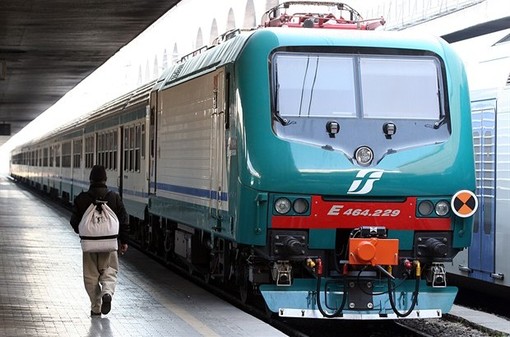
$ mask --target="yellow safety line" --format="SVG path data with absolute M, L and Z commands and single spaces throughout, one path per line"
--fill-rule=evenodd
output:
M 211 337 L 221 337 L 217 333 L 210 328 L 201 321 L 195 318 L 194 316 L 171 301 L 161 296 L 154 297 L 160 300 L 160 303 L 190 325 L 192 327 L 199 333 L 204 336 Z

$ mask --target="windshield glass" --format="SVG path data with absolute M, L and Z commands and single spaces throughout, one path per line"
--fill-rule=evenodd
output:
M 327 117 L 331 116 L 350 117 L 356 117 L 356 99 L 354 83 L 354 66 L 352 57 L 343 57 L 323 55 L 323 56 L 280 54 L 276 56 L 278 76 L 278 102 L 279 112 L 282 117 Z
M 437 120 L 441 118 L 439 64 L 435 58 L 428 56 L 393 56 L 318 54 L 284 53 L 275 53 L 273 61 L 276 90 L 276 109 L 281 117 L 285 117 L 376 118 Z
M 360 77 L 362 94 L 363 118 L 391 118 L 422 119 L 437 120 L 440 116 L 438 77 L 438 66 L 432 58 L 388 58 L 360 57 Z
M 443 76 L 441 59 L 437 55 L 401 50 L 391 50 L 384 54 L 384 49 L 377 49 L 374 54 L 363 52 L 329 53 L 317 51 L 281 51 L 273 53 L 271 67 L 273 130 L 277 137 L 290 141 L 319 146 L 327 150 L 342 151 L 348 158 L 352 158 L 360 146 L 367 146 L 374 151 L 374 164 L 396 152 L 416 147 L 444 143 L 450 136 L 450 125 L 446 101 L 446 84 Z

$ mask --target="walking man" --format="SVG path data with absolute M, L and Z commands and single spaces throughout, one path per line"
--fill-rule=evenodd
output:
M 118 252 L 114 251 L 112 252 L 98 252 L 100 253 L 83 252 L 83 275 L 85 288 L 90 299 L 91 305 L 91 316 L 97 316 L 110 313 L 112 298 L 114 294 L 117 281 L 117 274 L 119 269 Z M 90 183 L 89 190 L 80 193 L 74 200 L 73 210 L 70 222 L 75 232 L 79 234 L 79 224 L 85 212 L 90 205 L 98 199 L 106 200 L 107 204 L 116 215 L 119 222 L 119 237 L 120 245 L 119 250 L 122 255 L 128 250 L 129 218 L 119 194 L 108 190 L 106 185 L 107 177 L 104 166 L 96 165 L 91 170 L 89 179 Z

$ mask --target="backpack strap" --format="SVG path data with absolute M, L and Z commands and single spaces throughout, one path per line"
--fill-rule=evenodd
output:
M 91 203 L 95 205 L 97 210 L 101 213 L 102 209 L 101 205 L 103 204 L 107 204 L 108 200 L 106 200 L 106 198 L 110 193 L 112 191 L 108 190 L 104 196 L 97 196 L 95 195 L 89 191 L 86 192 L 92 199 Z
M 92 203 L 97 204 L 97 201 L 107 201 L 106 198 L 111 192 L 109 189 L 104 196 L 97 196 L 92 193 L 89 191 L 86 192 L 92 199 L 93 200 Z

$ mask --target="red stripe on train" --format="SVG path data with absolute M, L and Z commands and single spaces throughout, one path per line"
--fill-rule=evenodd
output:
M 272 216 L 271 223 L 271 228 L 294 229 L 321 229 L 344 228 L 348 229 L 363 226 L 382 226 L 388 229 L 403 230 L 440 230 L 442 231 L 451 229 L 451 218 L 417 218 L 415 214 L 416 204 L 416 198 L 407 198 L 405 202 L 377 202 L 355 201 L 325 201 L 319 196 L 312 196 L 311 205 L 311 212 L 309 216 Z

